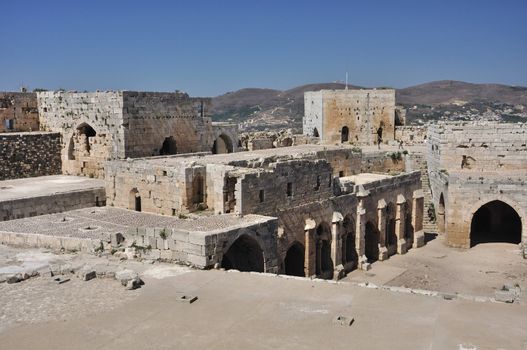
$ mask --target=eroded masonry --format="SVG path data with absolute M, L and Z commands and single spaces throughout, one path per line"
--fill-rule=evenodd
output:
M 456 126 L 431 127 L 427 136 L 423 130 L 395 126 L 404 121 L 404 113 L 396 108 L 394 89 L 306 92 L 304 135 L 262 133 L 239 136 L 236 125 L 212 122 L 207 115 L 209 99 L 188 97 L 185 93 L 115 92 L 41 92 L 36 95 L 39 133 L 5 133 L 0 139 L 11 155 L 2 159 L 1 169 L 6 170 L 0 193 L 0 243 L 70 250 L 121 252 L 125 254 L 185 263 L 201 268 L 221 268 L 336 279 L 357 268 L 369 269 L 371 264 L 422 246 L 425 242 L 425 230 L 435 230 L 434 215 L 441 232 L 445 231 L 452 245 L 468 247 L 467 224 L 469 217 L 462 202 L 468 188 L 474 195 L 473 202 L 484 206 L 498 200 L 514 209 L 518 215 L 520 235 L 510 241 L 525 242 L 521 237 L 525 201 L 522 194 L 525 174 L 525 126 L 495 126 L 495 130 L 509 130 L 501 145 L 490 153 L 484 145 L 494 147 L 495 137 L 482 128 L 481 139 L 464 140 L 475 131 Z M 514 224 L 510 211 L 490 217 L 491 222 Z M 38 140 L 23 141 L 28 134 L 51 145 L 34 157 L 30 157 L 37 149 Z M 498 173 L 477 164 L 497 165 Z M 481 179 L 481 168 L 489 172 Z M 477 228 L 487 225 L 478 221 Z

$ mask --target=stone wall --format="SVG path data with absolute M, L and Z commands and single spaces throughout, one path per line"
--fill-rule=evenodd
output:
M 425 143 L 427 138 L 427 126 L 395 126 L 395 140 L 399 141 L 403 141 L 404 145 L 416 145 Z
M 61 160 L 60 156 L 61 146 L 61 138 L 59 133 L 31 132 L 23 132 L 21 133 L 0 133 L 0 180 L 14 179 L 19 178 L 59 174 L 61 173 Z
M 3 201 L 0 204 L 0 221 L 11 220 L 48 214 L 64 212 L 77 209 L 96 206 L 104 206 L 106 199 L 105 190 L 102 188 L 96 188 L 94 189 L 89 189 L 58 193 L 51 195 L 25 198 Z
M 12 92 L 0 92 L 0 133 L 5 132 L 16 132 L 39 131 L 39 117 L 37 105 L 37 97 L 36 93 Z
M 493 201 L 499 201 L 511 207 L 520 216 L 522 224 L 522 242 L 527 242 L 527 218 L 525 211 L 527 204 L 527 124 L 478 123 L 474 124 L 452 123 L 430 126 L 428 133 L 428 169 L 439 233 L 446 233 L 448 245 L 467 248 L 471 246 L 471 224 L 475 213 L 484 205 Z
M 303 121 L 303 134 L 314 136 L 319 133 L 321 142 L 334 144 L 343 142 L 348 143 L 373 145 L 377 143 L 377 130 L 382 127 L 383 143 L 394 139 L 395 117 L 395 89 L 385 89 L 377 90 L 372 90 L 324 90 L 313 92 L 305 92 L 304 96 L 305 108 L 305 115 Z

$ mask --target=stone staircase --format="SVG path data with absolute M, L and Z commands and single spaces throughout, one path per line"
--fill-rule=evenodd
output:
M 421 171 L 421 177 L 422 187 L 424 195 L 424 207 L 423 228 L 425 232 L 433 233 L 437 233 L 438 231 L 436 222 L 430 220 L 428 215 L 428 211 L 433 202 L 427 169 L 427 165 L 425 155 L 421 153 L 411 153 L 406 156 L 406 171 Z

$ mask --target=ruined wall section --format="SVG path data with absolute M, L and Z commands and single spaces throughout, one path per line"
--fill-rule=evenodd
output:
M 5 132 L 14 132 L 39 131 L 39 118 L 36 93 L 12 92 L 0 92 L 0 133 Z
M 324 118 L 323 103 L 323 91 L 309 91 L 304 93 L 304 106 L 303 129 L 303 134 L 310 136 L 321 137 L 321 140 L 324 141 L 323 118 Z
M 424 144 L 427 139 L 427 131 L 428 127 L 424 126 L 395 126 L 395 140 L 399 141 L 403 141 L 403 145 L 417 145 Z
M 211 151 L 213 142 L 212 122 L 206 115 L 210 102 L 209 98 L 190 98 L 186 93 L 138 92 L 127 91 L 123 93 L 123 122 L 125 126 L 124 133 L 126 157 L 134 158 L 160 155 L 166 139 L 172 137 L 173 146 L 165 154 L 188 153 L 206 151 Z
M 58 132 L 62 133 L 62 165 L 64 174 L 79 175 L 85 175 L 100 178 L 104 177 L 104 164 L 107 160 L 125 158 L 124 130 L 122 114 L 123 104 L 121 92 L 100 92 L 82 93 L 57 91 L 37 92 L 38 105 L 42 130 Z
M 0 133 L 0 180 L 60 174 L 61 172 L 61 137 L 59 133 L 34 132 L 26 132 L 22 133 Z

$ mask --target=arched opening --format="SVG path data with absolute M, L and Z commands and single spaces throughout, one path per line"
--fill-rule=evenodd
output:
M 443 193 L 440 194 L 439 205 L 437 211 L 437 213 L 436 220 L 439 233 L 445 233 L 445 221 L 446 223 L 445 216 L 445 203 Z
M 240 271 L 247 271 L 264 272 L 264 261 L 263 252 L 258 243 L 255 239 L 248 235 L 244 234 L 239 237 L 229 248 L 226 253 L 224 253 L 221 263 L 221 267 L 225 269 L 236 269 Z
M 470 236 L 471 242 L 470 246 L 472 247 L 480 243 L 499 242 L 512 243 L 517 244 L 521 242 L 522 226 L 521 218 L 513 208 L 507 204 L 499 200 L 495 200 L 488 203 L 479 208 L 474 214 L 472 219 Z
M 349 138 L 349 128 L 347 126 L 343 126 L 341 130 L 341 143 L 343 143 L 348 142 Z
M 305 277 L 304 262 L 304 257 L 305 251 L 303 246 L 300 242 L 295 242 L 287 251 L 286 256 L 284 260 L 285 270 L 286 275 Z
M 171 136 L 164 139 L 162 146 L 159 152 L 160 155 L 168 155 L 177 154 L 177 146 L 176 141 L 174 137 Z
M 129 209 L 131 210 L 140 211 L 142 210 L 141 205 L 141 198 L 137 189 L 135 188 L 134 188 L 130 191 L 129 198 Z
M 358 262 L 358 255 L 356 250 L 355 239 L 355 223 L 353 219 L 349 214 L 344 219 L 343 223 L 343 227 L 344 233 L 342 237 L 342 265 L 351 264 L 353 269 L 356 267 Z
M 315 137 L 319 137 L 319 133 L 317 128 L 315 127 L 313 130 L 313 136 Z
M 203 176 L 199 173 L 197 173 L 194 178 L 192 184 L 192 204 L 197 205 L 198 205 L 204 202 L 204 181 Z
M 367 258 L 370 263 L 378 260 L 379 254 L 379 243 L 380 235 L 378 230 L 372 222 L 367 222 L 365 229 L 365 254 Z
M 233 145 L 231 140 L 227 135 L 223 134 L 222 134 L 214 141 L 213 145 L 212 152 L 214 154 L 233 153 Z
M 396 222 L 395 218 L 396 212 L 395 205 L 391 202 L 387 204 L 386 213 L 386 241 L 385 243 L 387 247 L 396 245 L 397 243 L 396 226 Z
M 328 279 L 333 278 L 333 263 L 331 257 L 331 232 L 330 228 L 328 224 L 323 222 L 317 226 L 316 233 L 316 275 L 321 278 Z
M 79 143 L 79 151 L 83 153 L 88 156 L 90 155 L 91 147 L 91 142 L 90 138 L 92 138 L 96 136 L 96 131 L 89 125 L 85 123 L 84 123 L 77 127 L 77 135 Z

